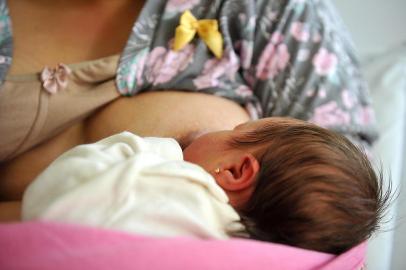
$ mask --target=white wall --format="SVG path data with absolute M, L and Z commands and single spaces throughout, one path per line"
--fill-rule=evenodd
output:
M 356 45 L 361 55 L 364 55 L 379 52 L 387 48 L 394 47 L 402 41 L 406 43 L 406 0 L 333 0 L 333 1 L 351 32 Z

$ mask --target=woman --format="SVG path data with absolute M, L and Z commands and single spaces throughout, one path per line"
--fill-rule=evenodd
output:
M 0 1 L 1 13 L 1 48 L 0 131 L 1 135 L 0 198 L 4 203 L 2 212 L 6 219 L 18 218 L 15 208 L 26 186 L 51 162 L 62 153 L 76 145 L 91 142 L 126 129 L 142 136 L 171 136 L 187 144 L 187 138 L 198 132 L 231 128 L 252 118 L 268 116 L 289 116 L 307 120 L 343 133 L 360 144 L 370 144 L 375 137 L 372 116 L 366 89 L 360 77 L 351 44 L 333 12 L 324 1 L 310 0 L 270 1 L 208 0 L 111 1 L 105 0 L 89 0 L 59 1 L 49 0 Z M 181 16 L 187 9 L 198 19 L 216 19 L 224 42 L 222 56 L 216 57 L 198 36 L 178 51 L 173 51 L 173 38 Z

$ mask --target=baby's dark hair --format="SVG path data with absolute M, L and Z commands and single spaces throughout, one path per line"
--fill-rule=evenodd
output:
M 377 175 L 366 155 L 345 137 L 336 133 L 303 121 L 287 121 L 279 120 L 252 132 L 247 132 L 242 136 L 233 139 L 231 146 L 241 148 L 257 145 L 267 145 L 267 150 L 259 157 L 260 169 L 254 192 L 243 209 L 237 209 L 248 234 L 253 239 L 278 243 L 334 254 L 339 254 L 366 240 L 376 231 L 391 198 L 391 190 L 384 191 L 382 172 Z

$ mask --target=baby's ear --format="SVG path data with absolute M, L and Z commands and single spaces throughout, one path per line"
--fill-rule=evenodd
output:
M 231 192 L 241 191 L 253 187 L 260 168 L 259 163 L 253 155 L 249 153 L 244 153 L 232 159 L 234 160 L 225 166 L 216 179 L 220 186 L 227 191 L 233 191 Z

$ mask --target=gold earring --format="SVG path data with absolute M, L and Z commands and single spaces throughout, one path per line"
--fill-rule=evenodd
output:
M 215 169 L 215 173 L 218 174 L 220 173 L 220 168 L 219 167 Z

